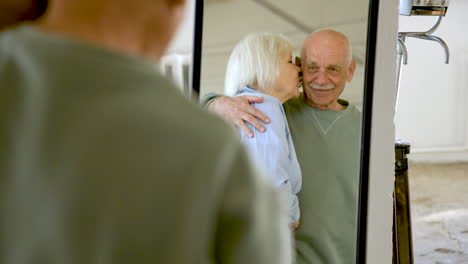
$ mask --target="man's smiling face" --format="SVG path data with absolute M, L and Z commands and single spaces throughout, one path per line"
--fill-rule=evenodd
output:
M 309 36 L 304 43 L 302 58 L 303 86 L 307 103 L 318 109 L 324 109 L 341 110 L 342 108 L 338 103 L 338 98 L 341 94 L 346 86 L 346 82 L 351 81 L 354 73 L 355 63 L 351 58 L 347 38 L 337 32 L 331 31 L 320 31 Z

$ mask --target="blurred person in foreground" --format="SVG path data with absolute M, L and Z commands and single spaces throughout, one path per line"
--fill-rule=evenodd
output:
M 289 230 L 276 193 L 261 177 L 254 173 L 238 140 L 231 129 L 216 117 L 201 110 L 182 96 L 173 85 L 158 73 L 155 65 L 163 54 L 177 27 L 183 13 L 185 0 L 49 0 L 46 14 L 32 24 L 19 25 L 0 33 L 0 204 L 0 263 L 206 263 L 289 263 L 291 259 Z
M 300 212 L 297 195 L 301 187 L 301 170 L 296 155 L 285 113 L 282 104 L 287 100 L 299 97 L 300 78 L 299 74 L 300 68 L 293 63 L 292 52 L 293 46 L 287 39 L 280 35 L 269 33 L 251 33 L 238 42 L 230 55 L 227 66 L 225 82 L 225 94 L 232 96 L 255 96 L 264 98 L 264 103 L 251 105 L 272 119 L 269 124 L 263 124 L 268 129 L 263 133 L 261 133 L 248 124 L 255 137 L 249 137 L 240 130 L 241 140 L 254 160 L 264 171 L 270 182 L 284 194 L 288 202 L 288 212 L 291 229 L 294 230 L 299 226 Z

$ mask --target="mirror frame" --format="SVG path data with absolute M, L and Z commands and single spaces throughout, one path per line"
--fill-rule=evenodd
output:
M 372 118 L 374 83 L 376 55 L 377 41 L 377 33 L 379 6 L 379 0 L 369 0 L 367 35 L 366 60 L 364 74 L 363 115 L 361 141 L 360 177 L 359 181 L 358 204 L 357 226 L 356 233 L 356 263 L 366 263 L 367 236 L 368 203 L 369 181 L 369 175 L 371 136 Z
M 370 155 L 372 116 L 374 81 L 377 40 L 377 31 L 379 7 L 379 0 L 368 0 L 369 4 L 368 13 L 366 51 L 366 59 L 364 73 L 364 84 L 362 116 L 361 150 L 360 169 L 358 197 L 358 208 L 356 232 L 356 264 L 366 263 L 367 235 L 368 203 L 369 181 L 369 171 Z M 195 21 L 193 50 L 192 79 L 192 88 L 195 94 L 194 98 L 197 100 L 200 93 L 200 83 L 202 55 L 202 45 L 203 23 L 204 0 L 195 0 Z
M 203 23 L 204 0 L 195 0 L 195 14 L 194 33 L 193 52 L 192 75 L 192 88 L 196 96 L 194 97 L 198 102 L 200 91 L 200 87 L 202 55 Z

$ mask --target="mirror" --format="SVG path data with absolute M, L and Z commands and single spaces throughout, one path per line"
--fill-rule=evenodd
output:
M 193 87 L 203 98 L 214 93 L 220 95 L 224 94 L 225 76 L 229 57 L 237 43 L 250 33 L 259 32 L 266 32 L 284 35 L 292 44 L 292 58 L 300 56 L 304 40 L 314 31 L 329 29 L 340 32 L 346 36 L 352 49 L 352 59 L 355 63 L 354 71 L 340 96 L 339 109 L 321 109 L 313 106 L 310 99 L 303 95 L 285 102 L 283 106 L 295 151 L 302 175 L 301 189 L 297 194 L 300 214 L 300 226 L 294 231 L 296 255 L 296 263 L 365 263 L 365 242 L 367 183 L 370 135 L 370 123 L 373 77 L 373 68 L 375 57 L 376 22 L 378 1 L 366 0 L 353 1 L 343 0 L 207 0 L 197 2 L 194 60 Z M 316 61 L 302 57 L 302 71 L 310 70 Z M 335 70 L 329 67 L 336 61 L 329 61 L 318 67 L 329 75 Z M 346 66 L 338 65 L 340 71 L 351 71 L 347 62 Z M 303 85 L 307 85 L 305 74 Z

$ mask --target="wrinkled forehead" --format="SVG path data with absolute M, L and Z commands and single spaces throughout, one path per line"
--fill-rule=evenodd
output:
M 307 45 L 304 49 L 302 61 L 306 64 L 319 64 L 320 66 L 337 65 L 344 67 L 347 66 L 348 62 L 349 53 L 348 49 L 344 46 L 332 45 Z

